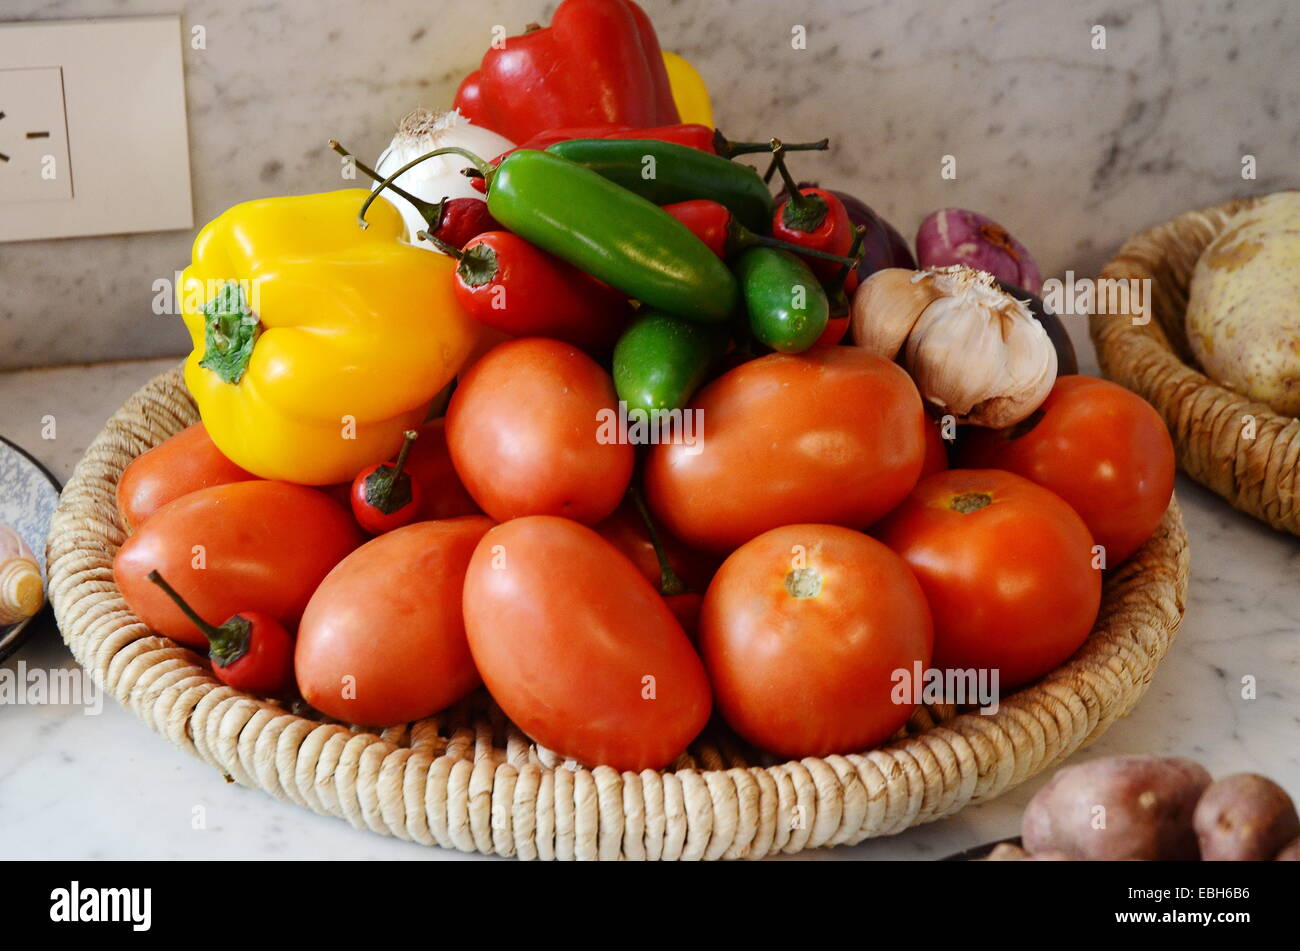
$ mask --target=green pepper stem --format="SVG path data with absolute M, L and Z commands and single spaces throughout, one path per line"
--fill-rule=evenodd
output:
M 434 150 L 409 161 L 380 182 L 378 187 L 369 194 L 358 213 L 359 222 L 362 228 L 367 226 L 365 216 L 369 208 L 379 193 L 388 188 L 392 188 L 395 180 L 403 174 L 423 162 L 436 157 L 449 154 L 459 155 L 471 162 L 488 178 L 493 170 L 489 163 L 468 150 L 458 147 L 450 146 Z
M 788 196 L 787 203 L 792 206 L 802 215 L 812 215 L 816 214 L 817 199 L 804 195 L 786 166 L 784 159 L 784 153 L 789 150 L 779 139 L 773 138 L 770 143 L 770 148 L 772 155 L 772 160 L 784 183 Z M 806 230 L 814 230 L 815 226 Z
M 734 158 L 742 155 L 771 152 L 771 142 L 733 142 L 729 140 L 719 131 L 715 130 L 714 141 L 715 151 L 721 156 L 728 158 Z M 824 138 L 814 142 L 784 144 L 784 151 L 826 151 L 829 147 L 829 138 Z
M 208 639 L 210 646 L 210 656 L 217 659 L 219 666 L 227 666 L 246 652 L 248 644 L 248 633 L 251 626 L 247 620 L 236 614 L 220 626 L 212 625 L 197 614 L 187 602 L 163 577 L 157 570 L 151 570 L 146 578 L 160 588 L 175 603 L 178 608 Z
M 460 251 L 440 239 L 434 234 L 444 219 L 449 198 L 445 196 L 438 203 L 431 203 L 418 197 L 390 181 L 386 182 L 384 178 L 349 152 L 336 140 L 330 139 L 329 146 L 339 154 L 352 159 L 355 167 L 376 182 L 385 185 L 401 197 L 413 205 L 427 224 L 427 230 L 417 231 L 416 238 L 427 240 L 443 253 L 459 258 Z M 360 225 L 363 229 L 368 225 L 363 216 L 360 220 Z
M 629 494 L 643 522 L 655 553 L 660 569 L 660 596 L 672 596 L 686 593 L 687 589 L 684 583 L 674 570 L 662 546 L 652 517 L 645 503 L 636 487 L 629 487 Z
M 849 274 L 861 261 L 864 251 L 863 247 L 866 228 L 860 224 L 854 230 L 854 238 L 849 250 L 847 262 L 836 274 L 827 290 L 830 295 L 837 295 L 842 293 Z

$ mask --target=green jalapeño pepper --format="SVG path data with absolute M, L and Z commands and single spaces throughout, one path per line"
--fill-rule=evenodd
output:
M 787 251 L 765 247 L 754 247 L 745 251 L 737 260 L 736 271 L 742 286 L 751 331 L 760 342 L 779 352 L 796 353 L 808 349 L 822 336 L 829 319 L 829 300 L 818 279 L 801 259 Z
M 464 149 L 447 146 L 410 161 L 386 178 L 362 206 L 361 215 L 379 192 L 392 185 L 393 180 L 418 163 L 442 154 L 457 154 L 474 163 L 487 182 L 488 211 L 505 229 L 650 307 L 704 323 L 724 323 L 740 306 L 737 282 L 724 263 L 684 225 L 646 199 L 576 163 L 542 151 L 522 149 L 512 152 L 495 167 Z
M 717 328 L 707 327 L 666 314 L 647 312 L 639 316 L 622 334 L 613 351 L 613 377 L 619 400 L 626 403 L 628 411 L 670 410 L 684 407 L 701 383 L 726 341 L 725 335 Z
M 773 204 L 769 189 L 755 170 L 717 155 L 679 144 L 647 139 L 575 139 L 552 144 L 547 151 L 582 165 L 659 205 L 698 199 L 713 200 L 727 207 L 742 224 L 754 231 L 765 232 L 770 224 Z

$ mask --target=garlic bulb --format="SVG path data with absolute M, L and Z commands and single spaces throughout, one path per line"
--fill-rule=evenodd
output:
M 10 526 L 0 525 L 0 625 L 9 625 L 33 616 L 44 606 L 44 591 L 39 567 L 31 551 L 19 535 Z
M 412 160 L 436 149 L 452 146 L 461 147 L 488 161 L 514 147 L 514 143 L 495 132 L 474 126 L 456 110 L 437 113 L 424 109 L 418 109 L 403 118 L 392 141 L 376 161 L 376 171 L 385 178 Z M 458 155 L 447 155 L 431 159 L 416 166 L 395 179 L 395 184 L 421 199 L 434 203 L 446 198 L 485 198 L 460 171 L 472 164 Z M 428 229 L 428 224 L 413 205 L 391 190 L 385 189 L 382 195 L 402 213 L 410 242 L 426 249 L 438 251 L 430 242 L 415 239 L 416 232 Z
M 872 274 L 854 296 L 852 326 L 855 343 L 883 357 L 898 358 L 913 378 L 926 402 L 963 423 L 1001 429 L 1026 419 L 1046 398 L 1056 378 L 1057 356 L 1049 337 L 1025 304 L 999 289 L 992 274 L 959 265 L 912 272 L 890 269 Z

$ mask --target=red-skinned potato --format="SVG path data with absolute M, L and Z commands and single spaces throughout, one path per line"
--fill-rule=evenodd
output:
M 611 411 L 619 404 L 611 377 L 600 365 L 572 345 L 537 336 L 507 341 L 490 351 L 464 375 L 451 399 L 446 418 L 446 435 L 452 461 L 467 491 L 484 512 L 499 522 L 527 515 L 557 515 L 594 525 L 618 508 L 629 483 L 635 459 L 632 445 L 600 440 L 601 413 Z
M 591 766 L 605 764 L 619 770 L 657 769 L 669 765 L 697 735 L 708 719 L 712 699 L 704 668 L 670 608 L 638 569 L 595 531 L 568 519 L 533 515 L 499 525 L 483 536 L 465 576 L 464 603 L 465 628 L 474 660 L 490 693 L 510 719 L 542 746 Z
M 704 433 L 694 446 L 682 441 L 652 446 L 644 464 L 647 499 L 660 524 L 691 547 L 724 555 L 765 531 L 787 524 L 822 523 L 865 529 L 904 499 L 919 479 L 924 459 L 927 421 L 916 386 L 901 367 L 858 348 L 840 346 L 791 355 L 772 354 L 744 363 L 720 376 L 695 395 L 689 408 L 699 412 Z
M 117 487 L 116 494 L 118 510 L 128 530 L 134 530 L 166 503 L 196 490 L 212 486 L 257 479 L 257 477 L 228 460 L 213 443 L 203 424 L 199 422 L 187 427 L 157 446 L 135 458 L 124 470 Z
M 203 619 L 216 626 L 242 611 L 258 611 L 293 629 L 317 586 L 330 570 L 360 543 L 361 536 L 349 512 L 318 490 L 292 484 L 257 480 L 210 487 L 184 495 L 162 507 L 123 544 L 114 561 L 114 580 L 131 610 L 155 632 L 207 653 L 208 639 L 148 577 L 149 571 L 158 570 Z
M 315 708 L 339 720 L 371 727 L 393 726 L 426 717 L 460 700 L 480 683 L 465 636 L 461 599 L 465 570 L 476 545 L 493 523 L 483 515 L 415 523 L 383 534 L 357 549 L 331 571 L 311 598 L 300 625 L 295 655 L 296 678 L 304 699 Z
M 1295 805 L 1285 790 L 1275 782 L 1259 774 L 1241 773 L 1217 779 L 1201 796 L 1194 815 L 1194 825 L 1198 838 L 1202 861 L 1263 861 L 1273 859 L 1286 844 L 1300 835 L 1300 822 Z
M 1113 756 L 1062 768 L 1033 797 L 1022 818 L 1022 838 L 1025 849 L 1033 855 L 1057 851 L 1074 860 L 1197 860 L 1198 846 L 1192 818 L 1198 801 L 1212 780 L 1207 770 L 1188 759 L 1151 756 Z

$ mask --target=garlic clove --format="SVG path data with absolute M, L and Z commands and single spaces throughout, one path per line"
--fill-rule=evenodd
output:
M 856 346 L 889 360 L 895 359 L 922 312 L 940 295 L 928 273 L 904 268 L 887 268 L 875 272 L 859 285 L 853 296 L 851 312 L 851 334 Z

